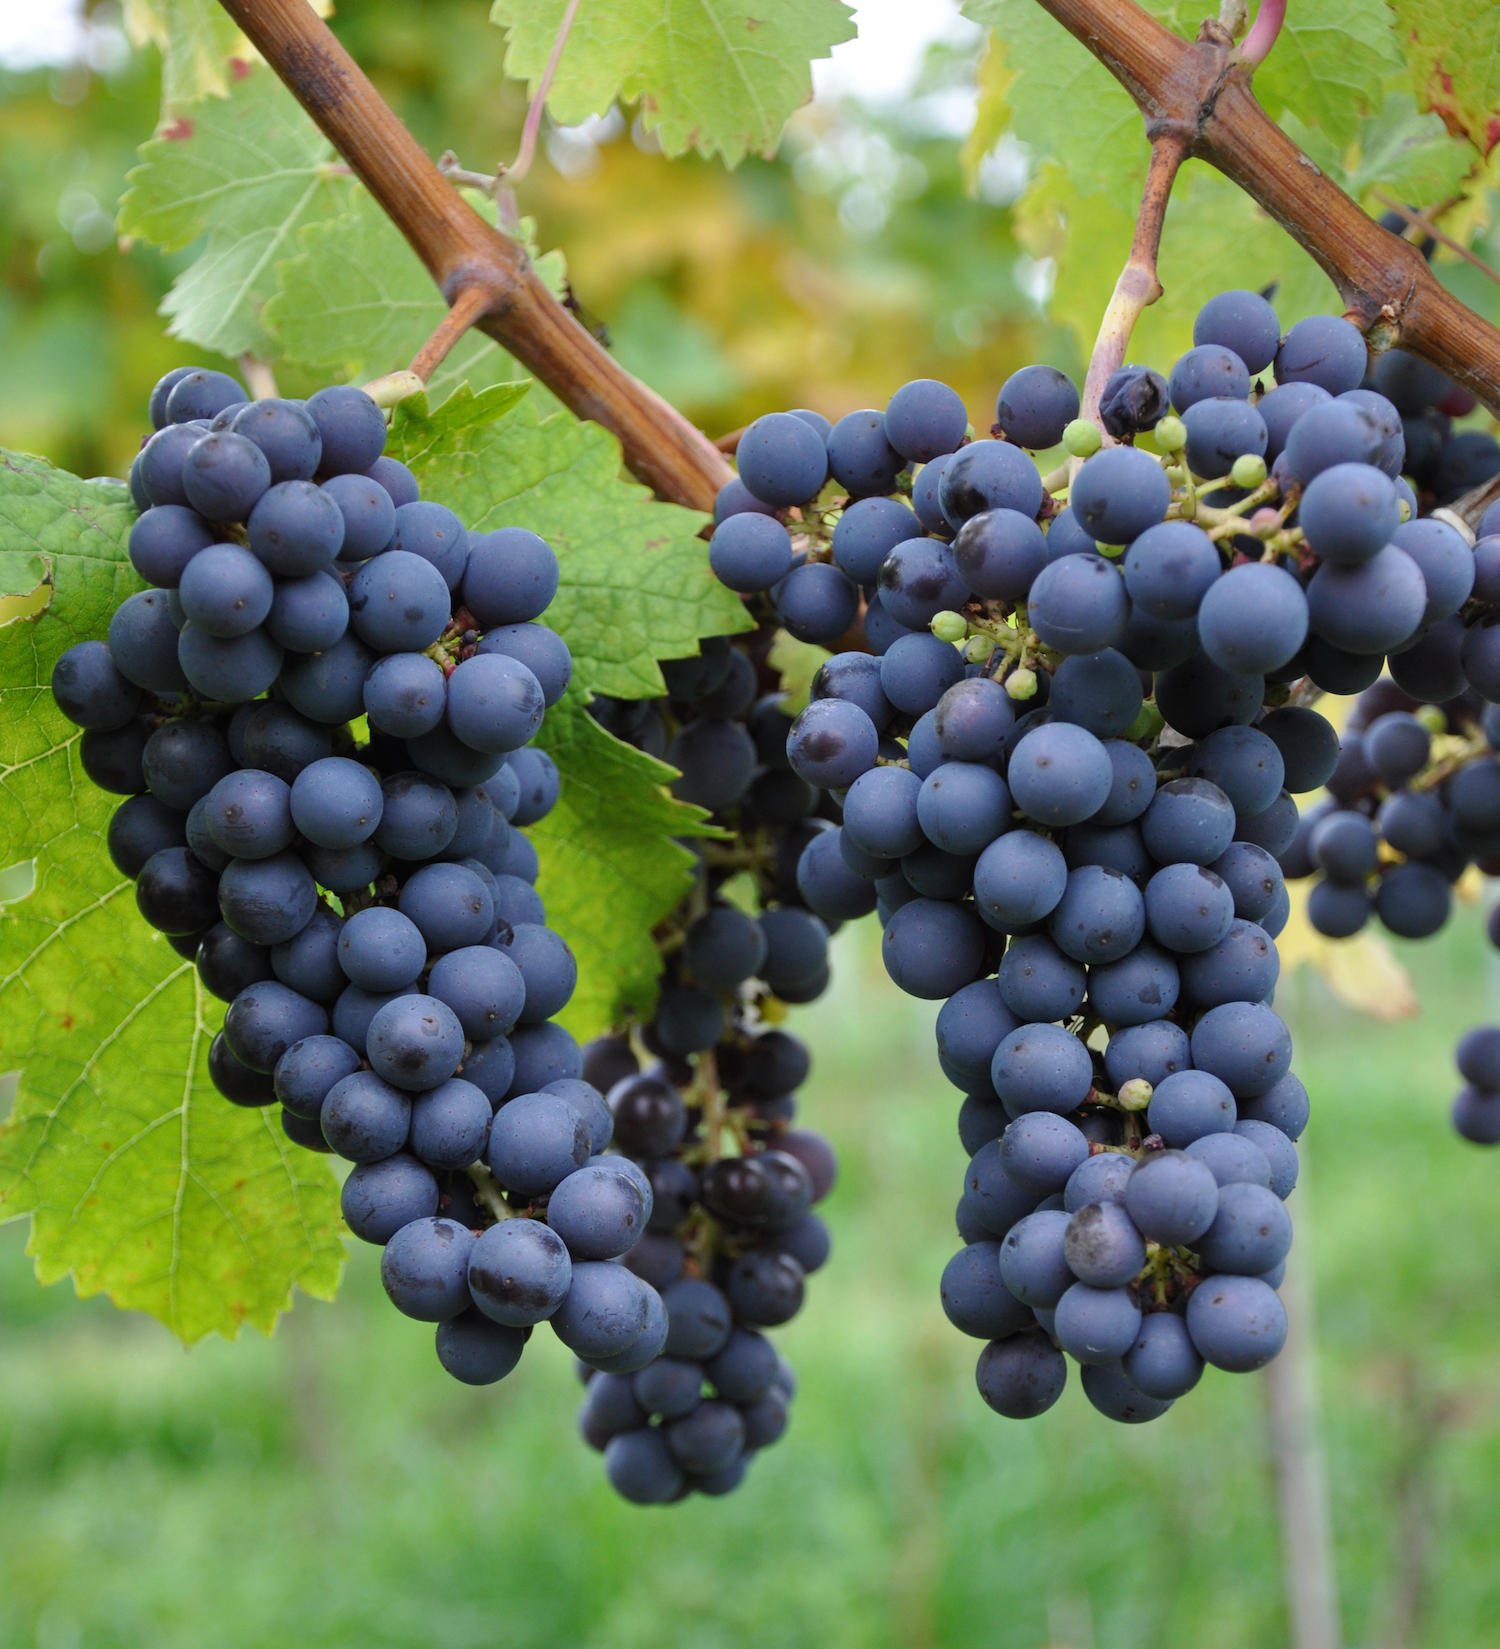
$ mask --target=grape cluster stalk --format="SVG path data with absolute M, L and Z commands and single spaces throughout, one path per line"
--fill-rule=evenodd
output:
M 1120 1422 L 1152 1420 L 1198 1382 L 1205 1364 L 1244 1373 L 1274 1358 L 1287 1332 L 1278 1292 L 1293 1234 L 1286 1209 L 1309 1109 L 1273 999 L 1291 875 L 1325 872 L 1310 909 L 1321 927 L 1334 897 L 1409 937 L 1437 931 L 1464 866 L 1492 852 L 1474 826 L 1495 773 L 1484 731 L 1485 557 L 1446 505 L 1500 470 L 1500 443 L 1447 425 L 1473 405 L 1422 363 L 1392 351 L 1373 370 L 1363 336 L 1340 316 L 1312 316 L 1286 331 L 1263 295 L 1229 290 L 1203 306 L 1190 350 L 1166 373 L 1125 365 L 1102 386 L 1097 421 L 1081 418 L 1078 389 L 1055 368 L 1024 367 L 1000 389 L 990 438 L 975 439 L 958 395 L 931 379 L 905 384 L 886 407 L 827 424 L 804 412 L 767 415 L 745 430 L 709 552 L 716 571 L 801 639 L 834 647 L 786 741 L 791 770 L 833 802 L 838 822 L 804 847 L 797 878 L 806 905 L 843 920 L 876 908 L 888 973 L 910 995 L 944 1002 L 936 1027 L 940 1066 L 965 1096 L 958 1124 L 970 1161 L 956 1218 L 964 1245 L 943 1274 L 941 1300 L 955 1327 L 986 1342 L 977 1366 L 980 1395 L 1002 1415 L 1030 1418 L 1057 1401 L 1072 1357 L 1090 1403 Z M 1370 814 L 1447 809 L 1434 846 L 1376 841 Z M 1345 742 L 1310 704 L 1322 693 L 1370 690 Z M 1301 818 L 1294 797 L 1328 785 L 1335 800 Z M 1044 478 L 1033 455 L 1061 444 L 1068 462 Z M 845 632 L 859 613 L 866 652 Z

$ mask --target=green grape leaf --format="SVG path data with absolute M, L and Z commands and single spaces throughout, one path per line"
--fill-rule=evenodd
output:
M 1487 157 L 1500 141 L 1500 12 L 1491 0 L 1390 0 L 1414 91 L 1420 107 L 1439 116 L 1451 134 L 1466 139 Z
M 142 164 L 128 175 L 129 189 L 120 203 L 119 230 L 172 251 L 206 235 L 204 251 L 176 280 L 161 307 L 176 337 L 234 357 L 249 351 L 271 360 L 278 352 L 261 314 L 276 285 L 276 262 L 293 254 L 299 228 L 349 211 L 356 186 L 326 140 L 268 68 L 247 70 L 225 99 L 211 99 L 141 147 Z
M 676 155 L 691 148 L 707 158 L 717 153 L 732 167 L 750 152 L 770 156 L 788 117 L 811 96 L 810 59 L 827 57 L 834 45 L 855 35 L 849 7 L 835 0 L 653 0 L 581 0 L 549 90 L 546 104 L 553 118 L 565 126 L 605 112 L 615 99 L 640 103 L 644 126 L 657 134 L 665 153 Z M 494 0 L 490 20 L 507 30 L 506 74 L 528 82 L 534 94 L 552 50 L 568 0 Z
M 574 688 L 628 698 L 657 697 L 665 690 L 657 659 L 693 656 L 700 638 L 754 628 L 741 601 L 714 579 L 699 532 L 705 515 L 652 499 L 648 489 L 622 476 L 619 443 L 597 424 L 581 422 L 537 392 L 490 422 L 460 421 L 471 392 L 465 385 L 432 413 L 423 413 L 416 398 L 397 407 L 388 450 L 412 468 L 425 496 L 450 507 L 474 531 L 490 531 L 507 526 L 527 527 L 547 540 L 560 560 L 560 586 L 546 617 L 573 652 Z
M 170 112 L 210 95 L 224 97 L 230 88 L 230 57 L 242 49 L 248 54 L 248 43 L 225 11 L 213 0 L 124 0 L 123 20 L 129 40 L 138 48 L 150 43 L 159 47 L 162 59 L 162 108 Z
M 32 1215 L 30 1250 L 44 1284 L 71 1273 L 81 1296 L 105 1291 L 117 1305 L 149 1312 L 188 1343 L 215 1331 L 231 1337 L 246 1321 L 268 1332 L 296 1286 L 325 1299 L 335 1293 L 343 1258 L 335 1183 L 326 1163 L 283 1137 L 274 1110 L 242 1110 L 218 1097 L 207 1077 L 207 1049 L 223 1007 L 204 998 L 194 969 L 138 917 L 131 888 L 109 860 L 104 836 L 117 799 L 94 788 L 81 769 L 79 731 L 57 713 L 48 690 L 52 666 L 67 646 L 104 632 L 113 607 L 140 585 L 124 553 L 135 510 L 120 483 L 79 481 L 38 459 L 0 452 L 0 549 L 42 560 L 56 596 L 44 612 L 0 627 L 0 868 L 30 864 L 29 886 L 0 915 L 0 1070 L 20 1069 L 18 1097 L 0 1136 L 0 1218 Z
M 1291 6 L 1269 58 L 1255 71 L 1254 90 L 1259 103 L 1279 122 L 1289 111 L 1305 124 L 1317 127 L 1333 142 L 1343 146 L 1357 139 L 1362 119 L 1380 109 L 1388 79 L 1400 66 L 1400 54 L 1386 0 L 1298 0 Z
M 633 1018 L 648 1019 L 655 1006 L 660 959 L 651 931 L 692 889 L 695 857 L 672 838 L 723 835 L 700 808 L 675 800 L 666 788 L 677 771 L 613 737 L 585 712 L 582 695 L 572 691 L 548 712 L 535 744 L 557 762 L 561 780 L 559 801 L 544 819 L 526 829 L 541 860 L 537 887 L 547 907 L 548 922 L 572 947 L 579 969 L 578 986 L 559 1019 L 581 1042 Z
M 1016 136 L 1058 163 L 1079 195 L 1133 190 L 1138 195 L 1149 153 L 1141 116 L 1129 94 L 1102 65 L 1034 0 L 967 0 L 962 11 L 972 20 L 990 26 L 1013 76 L 1000 92 L 1011 108 Z
M 402 367 L 413 358 L 446 313 L 446 306 L 428 271 L 387 216 L 362 186 L 355 186 L 343 216 L 307 223 L 298 233 L 294 251 L 277 265 L 277 289 L 265 306 L 264 323 L 275 336 L 280 354 L 288 360 L 356 382 Z M 519 377 L 521 369 L 501 347 L 475 329 L 466 334 L 429 380 L 429 395 L 455 388 L 463 381 L 482 386 Z M 565 260 L 560 250 L 537 255 L 532 219 L 520 224 L 533 267 L 556 296 L 566 287 Z M 475 191 L 464 191 L 466 200 L 491 224 L 496 220 L 495 204 Z

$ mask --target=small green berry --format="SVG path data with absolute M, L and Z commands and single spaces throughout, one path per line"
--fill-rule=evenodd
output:
M 1266 480 L 1267 468 L 1263 457 L 1255 454 L 1245 454 L 1236 459 L 1231 471 L 1231 479 L 1236 487 L 1252 490 L 1258 487 Z
M 968 622 L 961 614 L 951 611 L 944 611 L 935 615 L 931 621 L 930 627 L 934 635 L 943 641 L 951 643 L 962 642 L 968 635 Z
M 1178 452 L 1186 445 L 1187 433 L 1185 424 L 1177 417 L 1168 414 L 1156 425 L 1153 433 L 1157 444 L 1163 450 L 1169 452 Z
M 1442 708 L 1436 705 L 1423 705 L 1414 712 L 1415 717 L 1432 735 L 1441 735 L 1447 732 L 1447 717 Z
M 1102 436 L 1097 426 L 1090 419 L 1078 418 L 1068 423 L 1063 433 L 1063 445 L 1071 456 L 1087 459 L 1102 447 Z
M 1117 1096 L 1121 1105 L 1128 1111 L 1140 1111 L 1147 1108 L 1153 1096 L 1153 1086 L 1143 1078 L 1133 1078 L 1126 1081 L 1121 1087 Z
M 1014 700 L 1023 701 L 1034 697 L 1037 691 L 1037 676 L 1031 668 L 1023 668 L 1015 671 L 1007 678 L 1004 684 L 1008 695 Z
M 1100 543 L 1097 547 L 1100 555 L 1110 559 L 1119 559 L 1125 552 L 1127 545 L 1111 545 Z
M 994 639 L 986 634 L 980 633 L 970 637 L 964 649 L 965 660 L 972 663 L 984 663 L 991 657 L 996 647 Z

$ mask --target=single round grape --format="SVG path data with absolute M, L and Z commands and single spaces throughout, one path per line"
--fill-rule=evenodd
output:
M 340 1194 L 341 1211 L 353 1234 L 365 1241 L 384 1246 L 405 1225 L 437 1214 L 439 1188 L 431 1172 L 407 1154 L 399 1153 L 381 1161 L 356 1165 L 346 1177 Z M 508 1230 L 512 1221 L 497 1230 Z
M 1285 1341 L 1287 1326 L 1285 1309 L 1272 1288 L 1255 1276 L 1217 1275 L 1206 1278 L 1188 1299 L 1187 1328 L 1196 1349 L 1206 1361 L 1229 1372 L 1244 1373 L 1263 1366 L 1277 1355 Z
M 136 886 L 136 902 L 142 916 L 150 926 L 166 934 L 185 936 L 200 933 L 214 924 L 216 913 L 217 878 L 186 847 L 159 848 L 141 867 Z
M 1282 568 L 1263 563 L 1249 563 L 1232 568 L 1208 589 L 1197 612 L 1201 648 L 1218 667 L 1230 674 L 1248 676 L 1265 675 L 1280 668 L 1296 655 L 1306 638 L 1309 622 L 1309 599 L 1296 579 Z
M 995 1091 L 1015 1116 L 1039 1110 L 1065 1114 L 1084 1101 L 1093 1085 L 1092 1067 L 1086 1047 L 1068 1032 L 1053 1024 L 1025 1024 L 1009 1034 L 997 1047 L 990 1074 Z
M 288 651 L 305 654 L 321 652 L 334 647 L 347 632 L 349 617 L 348 601 L 341 581 L 330 572 L 322 571 L 301 579 L 285 579 L 278 582 L 266 623 L 266 631 L 274 642 Z
M 1360 386 L 1368 368 L 1368 355 L 1364 339 L 1357 328 L 1339 316 L 1319 315 L 1306 318 L 1293 326 L 1282 341 L 1275 358 L 1275 376 L 1278 384 L 1305 382 L 1316 384 L 1333 396 Z
M 1101 742 L 1085 729 L 1066 723 L 1051 723 L 1027 732 L 1013 750 L 1008 769 L 1009 786 L 1016 804 L 1025 814 L 1045 825 L 1056 826 L 1077 823 L 1094 815 L 1108 798 L 1113 784 L 1113 766 Z
M 1056 446 L 1062 439 L 1065 426 L 1079 415 L 1079 397 L 1077 388 L 1065 374 L 1049 366 L 1032 364 L 1012 374 L 1001 387 L 996 401 L 996 421 L 1008 440 L 1022 447 L 1039 450 Z
M 450 595 L 441 573 L 429 561 L 410 552 L 392 549 L 359 567 L 349 589 L 351 624 L 360 639 L 383 653 L 422 652 L 439 638 L 450 619 Z
M 1075 655 L 1064 659 L 1054 673 L 1048 707 L 1055 719 L 1083 726 L 1102 740 L 1127 734 L 1139 715 L 1144 700 L 1139 673 L 1122 653 L 1109 647 L 1096 653 Z
M 235 932 L 257 944 L 277 945 L 293 937 L 307 924 L 317 906 L 317 892 L 311 876 L 302 861 L 292 853 L 284 852 L 259 860 L 236 859 L 226 867 L 219 880 L 218 900 L 223 919 Z
M 205 825 L 212 840 L 223 852 L 240 859 L 264 859 L 283 852 L 294 840 L 296 833 L 290 802 L 290 790 L 284 781 L 271 774 L 251 769 L 240 769 L 219 780 L 205 799 Z
M 948 460 L 939 479 L 939 506 L 945 518 L 956 530 L 972 517 L 988 510 L 1009 509 L 1034 520 L 1042 502 L 1043 490 L 1036 466 L 1016 444 L 994 440 L 977 440 L 965 446 Z
M 1124 581 L 1114 564 L 1098 556 L 1069 555 L 1047 565 L 1033 583 L 1028 600 L 1027 615 L 1036 633 L 1045 644 L 1064 654 L 1092 654 L 1117 645 L 1125 633 L 1131 608 Z
M 1067 882 L 1067 867 L 1062 851 L 1048 839 L 1031 831 L 1015 830 L 1001 837 L 982 852 L 973 872 L 976 909 L 987 925 L 1002 932 L 1017 932 L 1045 918 L 1062 898 Z
M 320 390 L 306 400 L 305 410 L 318 429 L 321 447 L 320 471 L 328 475 L 362 474 L 380 459 L 386 440 L 385 418 L 379 406 L 363 391 L 351 385 L 333 385 Z
M 1061 1394 L 1067 1379 L 1066 1359 L 1043 1333 L 1033 1328 L 990 1343 L 982 1351 L 975 1371 L 979 1394 L 990 1408 L 1008 1418 L 1030 1419 L 1051 1408 Z
M 198 552 L 217 541 L 214 531 L 197 512 L 185 506 L 168 504 L 146 509 L 137 519 L 131 530 L 128 551 L 132 565 L 146 582 L 160 587 L 176 588 L 185 568 Z
M 940 456 L 953 453 L 963 440 L 968 426 L 968 416 L 961 397 L 947 385 L 933 379 L 917 379 L 904 384 L 891 398 L 884 415 L 884 433 L 891 446 L 905 459 L 924 464 Z
M 828 474 L 828 452 L 823 439 L 809 424 L 789 413 L 773 413 L 754 420 L 741 435 L 735 454 L 741 481 L 755 497 L 776 508 L 805 503 L 819 492 Z
M 970 912 L 959 906 L 932 899 L 915 899 L 895 913 L 884 933 L 881 952 L 888 974 L 906 993 L 927 999 L 944 999 L 973 979 L 983 962 L 984 940 L 981 924 Z
M 881 687 L 888 701 L 909 716 L 919 717 L 935 708 L 945 692 L 965 677 L 961 652 L 926 630 L 898 637 L 882 656 L 880 670 Z
M 376 1073 L 404 1092 L 419 1092 L 436 1086 L 455 1074 L 463 1058 L 464 1038 L 461 1026 L 447 1005 L 429 996 L 400 996 L 379 1009 L 370 1022 L 365 1041 L 367 1056 Z
M 240 992 L 231 1004 L 225 1018 L 224 1034 L 234 1056 L 252 1069 L 271 1073 L 289 1047 L 306 1037 L 324 1034 L 328 1028 L 328 1017 L 322 1008 L 275 980 L 256 982 Z
M 319 1033 L 308 1036 L 291 1045 L 277 1062 L 273 1073 L 276 1096 L 283 1106 L 297 1116 L 316 1121 L 320 1116 L 323 1103 L 332 1088 L 359 1070 L 360 1060 L 354 1049 L 337 1037 Z
M 1266 1093 L 1285 1075 L 1290 1065 L 1291 1040 L 1284 1024 L 1270 1008 L 1259 1002 L 1231 1002 L 1211 1008 L 1197 1023 L 1191 1038 L 1194 1065 L 1221 1078 L 1239 1099 Z
M 346 564 L 361 562 L 381 553 L 389 546 L 395 529 L 395 506 L 387 490 L 366 474 L 344 472 L 333 476 L 324 482 L 320 490 L 336 504 L 343 519 L 343 536 L 337 560 Z
M 167 424 L 184 424 L 198 420 L 211 419 L 226 408 L 246 401 L 246 394 L 241 384 L 228 374 L 201 368 L 185 368 L 166 393 L 162 408 Z
M 817 562 L 796 567 L 772 590 L 777 612 L 784 628 L 798 640 L 820 645 L 835 641 L 847 631 L 858 615 L 859 589 L 846 574 L 832 564 Z
M 1160 463 L 1145 452 L 1126 445 L 1102 450 L 1083 463 L 1070 491 L 1070 510 L 1084 530 L 1097 541 L 1109 544 L 1126 544 L 1162 520 L 1170 502 L 1171 486 Z
M 888 494 L 893 491 L 896 477 L 905 466 L 905 460 L 887 439 L 883 415 L 872 408 L 845 414 L 825 435 L 829 477 L 846 489 L 851 499 Z
M 324 1137 L 334 1150 L 349 1161 L 362 1163 L 377 1162 L 391 1156 L 407 1141 L 412 1107 L 408 1096 L 370 1071 L 358 1070 L 331 1086 L 324 1100 L 319 1118 Z
M 1184 413 L 1196 404 L 1210 398 L 1223 396 L 1246 401 L 1250 391 L 1250 374 L 1245 362 L 1231 349 L 1221 344 L 1196 344 L 1174 364 L 1169 381 L 1169 389 L 1173 408 L 1179 413 Z
M 1194 321 L 1193 338 L 1195 346 L 1219 345 L 1239 356 L 1250 374 L 1260 373 L 1272 363 L 1280 343 L 1280 325 L 1275 312 L 1266 298 L 1257 293 L 1233 288 L 1215 295 L 1199 311 Z
M 122 802 L 112 815 L 105 839 L 110 860 L 120 872 L 134 880 L 153 855 L 164 849 L 186 846 L 185 821 L 181 812 L 165 806 L 152 795 L 134 795 Z
M 178 656 L 178 630 L 171 617 L 167 594 L 157 590 L 144 590 L 129 597 L 112 613 L 108 629 L 108 652 L 119 674 L 130 684 L 158 693 L 180 693 L 189 686 Z
M 560 572 L 556 555 L 539 535 L 522 528 L 503 528 L 489 534 L 470 533 L 461 589 L 463 604 L 485 630 L 538 618 L 547 608 L 558 590 Z

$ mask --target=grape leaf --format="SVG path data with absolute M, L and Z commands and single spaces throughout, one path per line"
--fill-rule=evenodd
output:
M 1462 193 L 1468 177 L 1481 163 L 1471 144 L 1451 137 L 1437 116 L 1420 114 L 1410 93 L 1388 93 L 1378 114 L 1361 122 L 1357 144 L 1342 150 L 1315 128 L 1305 127 L 1293 114 L 1284 115 L 1282 124 L 1290 137 L 1344 190 L 1359 199 L 1378 186 L 1416 208 L 1443 202 Z M 1371 209 L 1382 210 L 1379 201 Z
M 130 41 L 136 48 L 155 43 L 162 55 L 162 109 L 171 111 L 210 95 L 225 97 L 230 86 L 230 56 L 245 51 L 249 43 L 215 0 L 124 0 L 123 21 Z
M 464 422 L 463 408 L 474 399 L 466 385 L 433 413 L 421 411 L 419 396 L 398 406 L 388 450 L 412 468 L 424 495 L 448 506 L 474 531 L 523 526 L 543 536 L 558 555 L 562 581 L 546 617 L 573 652 L 575 688 L 628 698 L 656 697 L 665 691 L 657 659 L 693 656 L 700 638 L 754 628 L 741 602 L 713 577 L 699 532 L 706 516 L 652 499 L 648 489 L 622 476 L 619 443 L 598 425 L 579 421 L 538 392 L 494 420 Z
M 58 714 L 47 691 L 52 665 L 73 642 L 103 633 L 113 607 L 139 585 L 123 549 L 135 511 L 120 483 L 78 481 L 39 459 L 0 453 L 0 548 L 42 560 L 56 595 L 44 613 L 0 628 L 0 866 L 31 862 L 33 892 L 6 907 L 0 922 L 0 1069 L 22 1068 L 18 1098 L 0 1137 L 0 1218 L 32 1214 L 31 1251 L 44 1284 L 71 1273 L 81 1296 L 106 1291 L 116 1304 L 149 1312 L 188 1343 L 215 1331 L 231 1337 L 245 1321 L 269 1331 L 295 1287 L 331 1299 L 343 1264 L 335 1182 L 325 1163 L 284 1139 L 274 1110 L 241 1110 L 220 1098 L 207 1080 L 207 1047 L 223 1008 L 204 997 L 194 969 L 140 920 L 129 884 L 110 863 L 103 838 L 117 799 L 95 789 L 81 769 L 79 732 Z
M 354 381 L 379 375 L 410 362 L 446 312 L 446 304 L 423 264 L 365 188 L 355 187 L 347 214 L 306 224 L 298 233 L 294 252 L 277 265 L 278 288 L 265 307 L 264 324 L 275 334 L 280 353 L 291 361 Z M 429 380 L 429 392 L 452 389 L 465 380 L 481 386 L 521 376 L 521 369 L 500 346 L 475 330 L 465 336 Z M 526 239 L 535 270 L 556 296 L 566 285 L 564 254 L 557 250 L 538 256 L 531 236 Z M 492 224 L 496 216 L 493 201 L 467 190 L 464 198 Z M 535 230 L 529 220 L 522 220 L 522 231 Z
M 1391 0 L 1413 87 L 1420 106 L 1439 116 L 1453 136 L 1465 138 L 1486 156 L 1500 143 L 1500 11 L 1491 0 Z
M 210 99 L 141 147 L 142 164 L 129 174 L 117 221 L 120 231 L 173 251 L 206 234 L 205 250 L 175 281 L 160 310 L 172 320 L 171 335 L 234 357 L 248 351 L 271 360 L 278 352 L 261 314 L 276 285 L 275 263 L 294 252 L 299 228 L 349 212 L 356 186 L 322 135 L 268 68 L 246 70 L 225 100 Z
M 732 167 L 748 153 L 772 154 L 787 118 L 812 95 L 809 59 L 827 57 L 835 44 L 854 37 L 850 8 L 837 0 L 633 0 L 581 0 L 547 96 L 548 112 L 562 125 L 578 124 L 592 114 L 603 114 L 615 99 L 640 103 L 644 127 L 656 132 L 665 152 L 675 155 L 692 148 L 706 158 L 718 153 Z M 568 0 L 494 0 L 490 20 L 507 30 L 506 73 L 536 88 L 552 50 Z
M 1298 0 L 1291 6 L 1269 57 L 1255 72 L 1254 90 L 1259 103 L 1279 122 L 1288 111 L 1305 124 L 1318 126 L 1331 141 L 1344 146 L 1357 138 L 1362 118 L 1380 109 L 1388 79 L 1400 66 L 1400 54 L 1386 0 Z
M 991 26 L 1013 74 L 1003 94 L 1011 109 L 1016 136 L 1053 160 L 1066 172 L 1073 190 L 1081 195 L 1132 189 L 1137 197 L 1149 154 L 1142 119 L 1131 97 L 1105 68 L 1034 0 L 968 0 L 962 10 L 971 20 Z
M 651 930 L 689 893 L 694 879 L 695 856 L 672 837 L 722 835 L 701 808 L 677 801 L 665 787 L 677 771 L 615 738 L 586 714 L 581 693 L 571 692 L 548 712 L 535 743 L 556 761 L 562 779 L 558 803 L 545 818 L 527 829 L 541 860 L 538 888 L 547 907 L 548 923 L 571 945 L 579 966 L 578 986 L 560 1020 L 581 1041 L 633 1019 L 648 1019 L 655 1006 L 660 959 Z
M 960 161 L 967 190 L 972 194 L 978 193 L 981 166 L 998 141 L 1011 127 L 1013 115 L 1008 96 L 1016 73 L 1007 61 L 1005 43 L 997 33 L 990 31 L 978 69 L 978 94 L 974 124 L 960 149 Z

